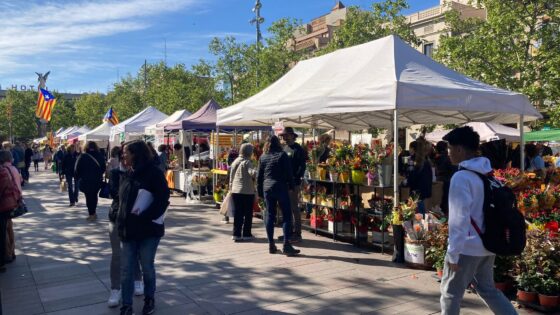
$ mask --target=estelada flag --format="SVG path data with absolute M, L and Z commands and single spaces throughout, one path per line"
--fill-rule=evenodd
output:
M 114 125 L 115 125 L 119 124 L 119 120 L 116 112 L 111 107 L 107 112 L 104 117 L 103 120 L 111 123 Z
M 37 103 L 36 113 L 36 117 L 48 121 L 50 121 L 52 114 L 53 109 L 56 103 L 56 99 L 54 97 L 50 92 L 46 90 L 41 88 L 39 92 L 39 95 Z

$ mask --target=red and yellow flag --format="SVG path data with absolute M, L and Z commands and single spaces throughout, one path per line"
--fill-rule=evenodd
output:
M 56 103 L 56 100 L 52 94 L 46 90 L 41 88 L 39 92 L 39 95 L 37 103 L 36 113 L 36 117 L 48 121 L 50 121 L 52 114 L 53 109 Z

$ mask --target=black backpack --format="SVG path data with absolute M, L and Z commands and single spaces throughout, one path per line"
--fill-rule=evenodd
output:
M 471 223 L 481 238 L 484 246 L 487 250 L 501 256 L 511 256 L 520 255 L 524 250 L 526 243 L 526 225 L 524 215 L 518 210 L 516 196 L 511 189 L 492 176 L 483 175 L 474 171 L 462 168 L 477 174 L 484 184 L 484 205 L 483 207 L 485 230 L 483 234 L 471 216 Z

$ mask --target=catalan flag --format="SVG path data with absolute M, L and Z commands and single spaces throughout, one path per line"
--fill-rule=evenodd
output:
M 107 112 L 104 117 L 103 120 L 111 123 L 114 125 L 115 125 L 119 124 L 119 120 L 116 112 L 111 107 Z
M 46 90 L 41 88 L 39 92 L 39 95 L 37 103 L 36 113 L 36 117 L 48 121 L 50 121 L 52 114 L 53 109 L 56 103 L 56 99 L 54 97 L 50 92 Z

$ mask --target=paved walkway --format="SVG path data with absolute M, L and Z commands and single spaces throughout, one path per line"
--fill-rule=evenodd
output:
M 214 208 L 203 206 L 187 206 L 181 198 L 173 197 L 166 223 L 166 235 L 161 241 L 156 259 L 157 277 L 156 314 L 262 314 L 266 313 L 287 314 L 297 313 L 314 314 L 433 314 L 439 311 L 439 285 L 433 277 L 433 272 L 412 270 L 391 263 L 389 256 L 360 250 L 350 245 L 305 232 L 301 256 L 290 258 L 280 255 L 269 255 L 263 223 L 255 219 L 254 230 L 257 240 L 249 243 L 233 243 L 230 238 L 232 225 L 219 224 L 220 217 Z M 68 208 L 67 194 L 58 192 L 57 182 L 53 173 L 32 173 L 32 183 L 26 187 L 25 197 L 32 213 L 15 220 L 17 259 L 0 278 L 1 301 L 4 315 L 49 314 L 118 314 L 118 309 L 110 309 L 105 305 L 109 294 L 109 269 L 110 249 L 107 231 L 107 199 L 101 202 L 96 223 L 86 222 L 87 212 L 82 194 L 79 207 Z M 464 303 L 463 314 L 491 314 L 474 294 L 467 294 Z M 135 313 L 141 314 L 142 300 L 135 297 Z

